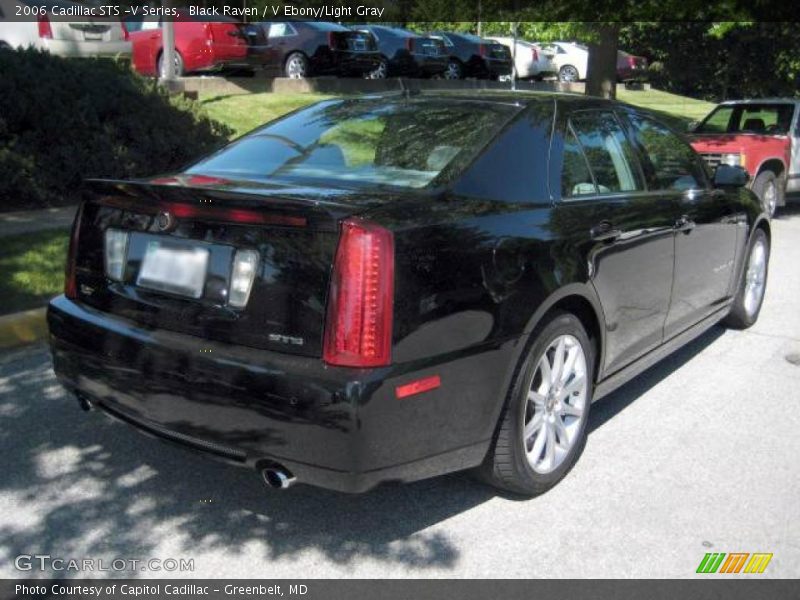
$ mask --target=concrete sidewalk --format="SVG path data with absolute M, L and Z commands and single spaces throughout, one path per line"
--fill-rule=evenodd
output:
M 0 213 L 0 238 L 19 234 L 30 233 L 46 230 L 69 228 L 72 224 L 77 206 L 62 207 L 28 211 L 23 211 Z

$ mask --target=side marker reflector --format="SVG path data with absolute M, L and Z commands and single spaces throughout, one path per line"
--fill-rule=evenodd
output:
M 396 398 L 401 399 L 438 388 L 441 386 L 441 378 L 437 375 L 424 378 L 396 387 Z

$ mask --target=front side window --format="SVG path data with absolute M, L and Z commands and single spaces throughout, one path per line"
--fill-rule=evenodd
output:
M 583 112 L 574 114 L 570 120 L 570 124 L 584 153 L 596 185 L 596 193 L 604 194 L 644 190 L 644 183 L 633 150 L 622 128 L 612 112 Z M 573 192 L 569 195 L 577 195 Z M 581 190 L 586 188 L 582 185 Z
M 189 173 L 216 174 L 233 178 L 284 180 L 294 182 L 326 181 L 330 184 L 361 187 L 380 185 L 417 188 L 425 187 L 447 167 L 460 173 L 479 149 L 492 139 L 516 112 L 516 107 L 494 103 L 434 101 L 339 100 L 324 102 L 267 125 L 242 138 L 189 169 Z
M 628 115 L 633 129 L 634 137 L 648 158 L 649 165 L 645 165 L 648 177 L 648 183 L 651 189 L 660 190 L 686 190 L 700 188 L 705 179 L 702 173 L 702 168 L 695 153 L 687 143 L 667 128 L 653 120 L 637 115 Z

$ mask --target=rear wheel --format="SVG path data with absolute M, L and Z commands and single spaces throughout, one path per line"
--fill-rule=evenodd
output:
M 562 82 L 575 82 L 579 81 L 579 73 L 576 67 L 572 65 L 563 65 L 559 70 L 559 80 Z
M 301 52 L 294 52 L 287 57 L 284 70 L 286 78 L 299 79 L 303 79 L 309 77 L 309 64 L 307 58 Z
M 174 73 L 176 77 L 181 77 L 185 74 L 184 69 L 184 63 L 182 57 L 177 50 L 174 53 Z M 157 71 L 158 77 L 164 77 L 164 70 L 165 66 L 163 60 L 163 53 L 159 55 L 157 63 Z
M 763 301 L 767 281 L 769 257 L 769 241 L 766 234 L 762 229 L 757 229 L 754 234 L 749 250 L 745 271 L 741 279 L 736 297 L 724 324 L 732 328 L 743 329 L 750 327 L 757 321 Z
M 781 202 L 782 198 L 782 189 L 781 182 L 774 172 L 770 171 L 764 171 L 756 177 L 752 187 L 753 191 L 758 197 L 762 204 L 764 210 L 770 218 L 775 214 L 777 207 Z
M 526 495 L 538 495 L 550 489 L 568 473 L 582 452 L 586 439 L 586 428 L 591 404 L 594 358 L 594 348 L 580 320 L 570 313 L 558 312 L 541 328 L 535 339 L 513 386 L 495 442 L 482 468 L 484 479 L 499 488 Z
M 381 57 L 379 65 L 373 70 L 365 74 L 363 78 L 370 79 L 386 79 L 388 76 L 388 61 L 385 57 Z
M 459 62 L 455 60 L 451 60 L 448 64 L 446 69 L 443 74 L 443 78 L 453 80 L 462 79 L 464 75 L 463 67 Z

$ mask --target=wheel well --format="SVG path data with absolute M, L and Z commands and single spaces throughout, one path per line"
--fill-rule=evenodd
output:
M 576 316 L 581 322 L 594 346 L 595 354 L 594 377 L 596 381 L 599 374 L 602 354 L 602 336 L 599 318 L 592 304 L 584 297 L 577 295 L 572 295 L 561 299 L 557 302 L 548 310 L 547 314 L 542 317 L 541 322 L 545 322 L 549 315 L 556 311 L 561 311 L 568 312 Z
M 785 166 L 781 160 L 777 159 L 768 159 L 762 163 L 759 167 L 756 177 L 760 174 L 765 171 L 773 171 L 778 178 L 783 174 L 785 170 Z

